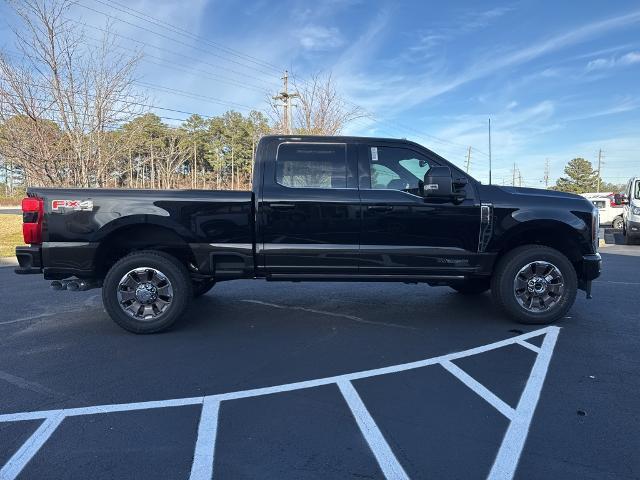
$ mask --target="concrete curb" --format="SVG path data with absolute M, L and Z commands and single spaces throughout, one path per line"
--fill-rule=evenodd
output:
M 17 266 L 18 264 L 17 259 L 14 257 L 0 257 L 0 267 L 10 267 Z

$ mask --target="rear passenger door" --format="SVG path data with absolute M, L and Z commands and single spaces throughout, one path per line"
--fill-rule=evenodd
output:
M 357 186 L 357 148 L 346 143 L 290 141 L 279 143 L 275 152 L 275 162 L 267 162 L 265 167 L 262 196 L 259 207 L 262 237 L 262 251 L 267 273 L 274 278 L 292 276 L 317 277 L 357 273 L 360 229 L 360 203 Z

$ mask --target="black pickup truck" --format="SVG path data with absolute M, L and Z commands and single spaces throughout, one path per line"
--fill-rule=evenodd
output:
M 590 296 L 591 281 L 599 276 L 601 267 L 598 245 L 599 216 L 596 208 L 581 196 L 545 190 L 484 185 L 433 152 L 411 141 L 378 138 L 267 136 L 258 143 L 252 191 L 175 191 L 30 188 L 23 204 L 25 246 L 16 247 L 20 274 L 43 274 L 56 289 L 79 290 L 101 287 L 105 309 L 117 324 L 137 334 L 166 330 L 183 312 L 192 298 L 207 292 L 217 282 L 236 279 L 261 278 L 271 281 L 397 281 L 450 287 L 463 294 L 478 294 L 491 290 L 495 304 L 519 322 L 541 324 L 558 320 L 570 309 L 580 288 Z

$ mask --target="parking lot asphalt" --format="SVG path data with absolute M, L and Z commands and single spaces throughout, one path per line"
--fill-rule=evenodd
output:
M 193 304 L 184 319 L 169 332 L 148 336 L 130 335 L 111 322 L 100 305 L 100 291 L 55 292 L 38 276 L 16 276 L 9 267 L 0 271 L 0 478 L 154 478 L 369 478 L 524 478 L 640 479 L 640 350 L 640 247 L 616 246 L 603 247 L 604 272 L 593 288 L 593 301 L 581 294 L 567 317 L 550 328 L 516 325 L 494 308 L 489 294 L 466 298 L 447 288 L 387 283 L 270 283 L 262 281 L 223 282 Z

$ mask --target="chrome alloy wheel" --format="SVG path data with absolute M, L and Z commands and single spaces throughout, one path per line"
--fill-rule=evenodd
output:
M 514 279 L 514 292 L 516 299 L 521 306 L 528 311 L 534 313 L 547 311 L 559 302 L 563 295 L 565 290 L 564 279 L 562 274 L 556 266 L 546 261 L 534 261 L 524 266 L 516 275 Z
M 170 306 L 173 299 L 173 290 L 171 282 L 163 273 L 156 269 L 149 267 L 139 267 L 128 272 L 119 280 L 117 295 L 118 302 L 123 311 L 134 318 L 143 321 L 156 319 L 164 313 Z

